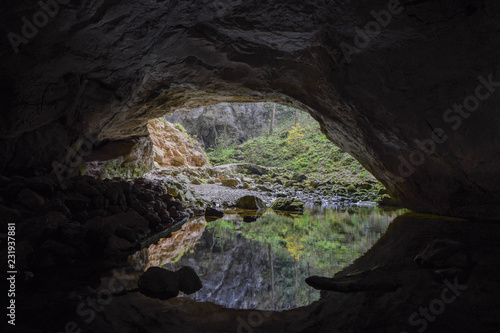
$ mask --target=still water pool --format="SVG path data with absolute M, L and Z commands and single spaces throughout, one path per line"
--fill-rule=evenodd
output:
M 271 210 L 259 211 L 226 210 L 223 218 L 213 221 L 206 221 L 204 217 L 192 219 L 169 238 L 163 239 L 131 257 L 129 262 L 138 269 L 144 270 L 151 266 L 158 266 L 177 271 L 183 266 L 192 266 L 199 275 L 204 287 L 195 294 L 184 296 L 198 301 L 211 302 L 230 308 L 246 309 L 283 310 L 307 305 L 319 298 L 319 292 L 308 286 L 304 280 L 308 277 L 314 275 L 330 277 L 366 252 L 381 236 L 395 217 L 404 213 L 405 209 L 389 209 L 377 207 L 362 207 L 352 206 L 343 208 L 333 207 L 309 207 L 301 214 L 283 214 Z M 249 223 L 243 221 L 243 217 L 248 215 L 258 216 L 258 221 Z

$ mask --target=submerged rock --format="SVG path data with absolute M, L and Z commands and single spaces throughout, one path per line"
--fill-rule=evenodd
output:
M 285 198 L 281 197 L 276 199 L 271 206 L 271 208 L 275 210 L 292 211 L 303 211 L 304 209 L 304 205 L 302 201 L 298 199 L 294 198 Z
M 251 209 L 256 210 L 268 208 L 264 201 L 259 198 L 255 196 L 243 196 L 236 201 L 236 207 L 244 209 Z
M 224 216 L 224 213 L 221 211 L 211 207 L 207 207 L 205 211 L 205 216 L 208 217 L 219 217 L 219 218 Z
M 243 221 L 249 223 L 257 221 L 258 217 L 254 216 L 251 216 L 247 215 L 243 217 Z

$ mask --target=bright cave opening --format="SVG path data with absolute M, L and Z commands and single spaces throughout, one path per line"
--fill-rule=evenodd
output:
M 204 287 L 188 296 L 181 291 L 180 295 L 201 302 L 209 302 L 235 309 L 256 309 L 281 311 L 310 304 L 320 298 L 320 292 L 305 282 L 309 276 L 332 276 L 366 252 L 381 236 L 395 217 L 403 213 L 403 209 L 378 205 L 377 202 L 386 197 L 384 188 L 356 160 L 329 141 L 321 131 L 318 123 L 306 112 L 287 106 L 271 103 L 224 103 L 195 109 L 180 109 L 159 118 L 150 120 L 147 125 L 152 145 L 148 153 L 152 170 L 142 174 L 144 178 L 162 182 L 172 198 L 184 205 L 191 216 L 148 243 L 144 243 L 142 249 L 128 258 L 133 274 L 141 274 L 152 267 L 159 267 L 175 272 L 186 266 L 193 268 Z M 136 152 L 134 156 L 144 156 Z

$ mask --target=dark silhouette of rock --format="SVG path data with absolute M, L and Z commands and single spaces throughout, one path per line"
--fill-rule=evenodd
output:
M 18 195 L 18 201 L 22 204 L 27 208 L 32 210 L 36 210 L 40 209 L 43 205 L 45 201 L 44 198 L 39 195 L 33 191 L 29 190 L 30 189 L 24 188 Z
M 220 218 L 224 216 L 224 214 L 223 212 L 212 207 L 207 207 L 205 211 L 205 216 L 208 217 L 215 217 Z
M 447 268 L 452 267 L 465 268 L 469 266 L 469 260 L 465 250 L 465 246 L 463 243 L 447 239 L 437 239 L 428 244 L 428 245 L 424 250 L 415 257 L 415 263 L 424 268 Z
M 179 276 L 174 272 L 158 267 L 150 267 L 140 276 L 138 283 L 139 292 L 149 297 L 165 300 L 175 297 L 179 294 Z
M 249 223 L 257 221 L 258 217 L 256 216 L 251 216 L 247 215 L 243 217 L 243 221 Z
M 203 285 L 199 277 L 192 267 L 185 266 L 176 272 L 178 276 L 179 282 L 179 290 L 188 295 L 196 292 L 201 289 Z
M 360 272 L 346 276 L 336 278 L 332 278 L 313 276 L 306 278 L 306 283 L 315 289 L 333 291 L 347 293 L 377 291 L 382 292 L 391 292 L 397 290 L 401 285 L 394 275 L 379 267 L 375 267 L 374 269 Z

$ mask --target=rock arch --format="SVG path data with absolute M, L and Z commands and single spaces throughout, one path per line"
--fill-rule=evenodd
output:
M 99 142 L 125 139 L 144 135 L 147 120 L 179 107 L 194 107 L 226 101 L 273 101 L 300 107 L 310 112 L 330 139 L 353 156 L 386 185 L 390 193 L 405 206 L 418 211 L 457 216 L 493 219 L 500 217 L 500 137 L 498 56 L 500 49 L 498 38 L 500 8 L 495 1 L 400 1 L 375 0 L 358 2 L 312 0 L 306 1 L 197 1 L 102 0 L 93 2 L 50 1 L 54 6 L 47 25 L 33 19 L 43 8 L 37 3 L 21 0 L 2 11 L 1 30 L 24 38 L 22 43 L 6 38 L 2 41 L 1 126 L 0 170 L 6 174 L 50 171 L 51 162 L 60 158 L 75 139 L 85 133 L 97 134 Z

